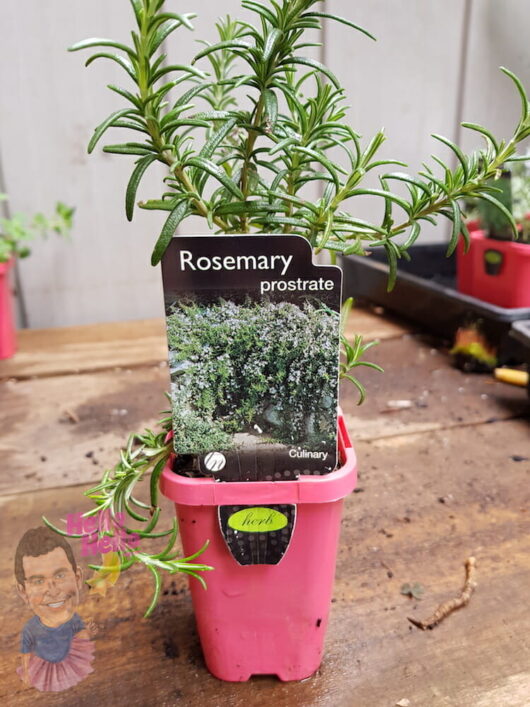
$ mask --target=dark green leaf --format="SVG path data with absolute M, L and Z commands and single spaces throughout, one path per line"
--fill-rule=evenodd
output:
M 196 55 L 192 62 L 192 64 L 196 63 L 200 59 L 212 53 L 220 50 L 229 49 L 247 49 L 247 50 L 251 48 L 248 43 L 241 40 L 230 40 L 211 45 L 207 47 Z
M 168 217 L 163 227 L 160 235 L 154 248 L 151 259 L 151 263 L 154 267 L 159 263 L 163 256 L 180 223 L 188 215 L 189 207 L 187 201 L 181 201 L 175 208 Z
M 112 127 L 113 123 L 131 112 L 131 108 L 129 108 L 116 111 L 109 116 L 96 128 L 88 146 L 88 154 L 92 153 L 97 143 L 108 128 Z
M 394 173 L 385 174 L 385 179 L 392 179 L 416 186 L 422 191 L 429 197 L 433 196 L 432 195 L 432 189 L 426 184 L 417 179 L 413 178 L 408 175 L 403 173 L 396 172 Z
M 399 205 L 404 211 L 408 213 L 410 207 L 408 203 L 403 199 L 395 194 L 391 192 L 377 189 L 355 189 L 348 193 L 350 196 L 365 195 L 371 195 L 381 197 L 385 199 L 385 200 L 389 200 Z
M 153 576 L 154 580 L 154 590 L 152 599 L 150 604 L 144 615 L 144 618 L 148 618 L 154 610 L 158 602 L 160 596 L 162 583 L 160 575 L 156 568 L 148 564 L 147 567 L 151 572 Z
M 136 80 L 136 74 L 133 66 L 131 62 L 127 59 L 119 55 L 102 52 L 92 55 L 85 63 L 86 68 L 97 59 L 101 58 L 105 58 L 113 61 L 119 64 L 128 74 L 135 82 Z
M 124 143 L 126 144 L 108 145 L 103 148 L 103 152 L 114 154 L 121 154 L 142 156 L 152 154 L 153 150 L 148 148 L 144 144 L 138 143 Z
M 279 29 L 275 28 L 267 35 L 265 43 L 262 58 L 264 62 L 267 62 L 270 58 L 277 44 L 283 36 L 283 32 Z
M 298 57 L 290 57 L 281 62 L 280 61 L 280 66 L 300 65 L 308 66 L 318 71 L 328 77 L 333 84 L 338 89 L 340 89 L 340 84 L 337 78 L 333 73 L 333 72 L 320 62 L 313 59 L 302 57 Z
M 190 165 L 208 173 L 215 178 L 231 193 L 238 199 L 243 200 L 244 198 L 243 194 L 239 188 L 230 178 L 224 170 L 210 160 L 200 157 L 196 157 L 188 160 L 185 166 Z
M 132 221 L 138 187 L 143 176 L 150 165 L 157 160 L 157 155 L 147 155 L 147 156 L 139 160 L 132 174 L 127 187 L 126 194 L 126 215 L 128 220 Z
M 520 96 L 521 100 L 521 124 L 525 123 L 528 119 L 529 115 L 529 108 L 528 99 L 524 88 L 521 82 L 517 76 L 511 71 L 504 67 L 500 67 L 501 71 L 511 79 L 514 83 Z
M 275 93 L 273 90 L 267 89 L 264 93 L 265 116 L 267 123 L 265 130 L 268 132 L 273 132 L 275 128 L 278 116 L 278 101 Z
M 457 203 L 453 199 L 450 204 L 452 213 L 452 232 L 450 241 L 447 252 L 447 256 L 451 256 L 456 249 L 458 242 L 460 236 L 462 231 L 461 227 L 462 221 L 460 209 Z
M 293 150 L 294 151 L 304 154 L 308 156 L 313 160 L 318 162 L 328 170 L 334 182 L 337 192 L 340 185 L 336 167 L 330 160 L 320 153 L 314 150 L 308 148 L 302 147 L 294 147 Z
M 330 19 L 346 25 L 357 30 L 373 40 L 376 41 L 376 38 L 370 33 L 362 27 L 340 16 L 332 14 L 317 12 L 305 13 L 307 14 L 301 15 L 304 17 L 314 17 Z
M 231 118 L 224 123 L 219 129 L 211 135 L 203 147 L 199 155 L 199 157 L 210 159 L 225 139 L 230 133 L 237 123 L 237 118 Z
M 497 153 L 499 150 L 499 145 L 497 141 L 491 132 L 484 127 L 478 124 L 467 122 L 461 123 L 462 127 L 472 130 L 481 134 L 489 141 L 494 148 Z
M 469 195 L 485 201 L 491 204 L 501 212 L 509 222 L 513 233 L 516 240 L 519 234 L 518 233 L 517 225 L 514 219 L 513 214 L 506 208 L 507 207 L 490 194 L 485 192 L 476 192 Z
M 68 50 L 72 52 L 93 47 L 111 47 L 123 51 L 132 58 L 136 58 L 136 53 L 129 47 L 116 41 L 102 38 L 88 38 L 90 39 L 83 40 L 69 47 Z
M 163 23 L 157 30 L 151 41 L 149 48 L 149 53 L 150 55 L 154 54 L 166 38 L 183 24 L 180 20 L 172 19 Z
M 416 221 L 412 225 L 410 233 L 407 239 L 400 248 L 401 252 L 404 253 L 411 247 L 414 245 L 419 236 L 421 232 L 420 226 Z
M 469 171 L 466 157 L 463 153 L 461 149 L 453 142 L 447 138 L 443 136 L 437 134 L 433 134 L 432 137 L 441 142 L 450 148 L 456 156 L 462 168 L 463 173 L 464 181 L 467 181 L 469 177 Z

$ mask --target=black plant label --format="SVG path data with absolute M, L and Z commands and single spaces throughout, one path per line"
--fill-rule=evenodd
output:
M 263 564 L 274 565 L 278 564 L 285 554 L 291 541 L 296 518 L 296 505 L 285 504 L 284 505 L 250 506 L 222 506 L 218 508 L 219 523 L 224 539 L 231 554 L 239 565 L 250 565 Z
M 171 382 L 171 394 L 175 452 L 181 461 L 178 474 L 205 475 L 224 481 L 289 481 L 303 474 L 321 475 L 333 471 L 337 465 L 337 405 L 342 275 L 338 267 L 313 263 L 310 243 L 298 235 L 175 236 L 162 259 Z

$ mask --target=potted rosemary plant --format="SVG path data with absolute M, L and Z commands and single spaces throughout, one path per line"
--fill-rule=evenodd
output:
M 10 358 L 15 352 L 16 347 L 15 338 L 15 331 L 12 312 L 12 300 L 9 282 L 9 273 L 16 259 L 28 257 L 30 253 L 29 243 L 38 236 L 46 237 L 49 233 L 53 232 L 61 236 L 68 236 L 71 230 L 74 210 L 58 201 L 53 215 L 49 217 L 39 213 L 30 218 L 23 214 L 15 214 L 12 218 L 0 218 L 0 360 Z M 0 200 L 6 200 L 8 195 L 0 194 Z
M 459 291 L 504 308 L 521 308 L 530 307 L 530 226 L 530 178 L 526 164 L 528 158 L 524 155 L 519 162 L 515 160 L 501 172 L 499 177 L 491 182 L 491 187 L 497 190 L 496 197 L 505 210 L 485 201 L 480 202 L 475 207 L 477 218 L 471 223 L 469 252 L 465 253 L 462 243 L 457 248 L 457 283 Z
M 518 143 L 530 134 L 530 116 L 527 96 L 518 78 L 503 68 L 521 97 L 522 115 L 510 140 L 500 142 L 483 126 L 466 125 L 484 136 L 487 145 L 476 154 L 466 155 L 451 141 L 436 135 L 458 159 L 455 170 L 441 162 L 416 177 L 391 169 L 402 162 L 377 158 L 384 138 L 382 131 L 364 141 L 347 122 L 344 93 L 336 76 L 325 66 L 304 54 L 306 30 L 319 30 L 323 17 L 347 25 L 371 38 L 369 33 L 349 20 L 319 11 L 319 0 L 242 0 L 242 6 L 255 15 L 256 25 L 228 18 L 218 22 L 219 42 L 205 45 L 191 63 L 168 64 L 162 46 L 178 29 L 190 29 L 194 15 L 166 11 L 163 0 L 130 0 L 136 25 L 129 45 L 98 37 L 77 43 L 71 50 L 94 49 L 86 65 L 101 58 L 119 64 L 129 87 L 108 87 L 123 98 L 124 104 L 97 127 L 88 147 L 91 153 L 108 130 L 117 128 L 136 137 L 103 147 L 105 152 L 133 157 L 134 165 L 124 198 L 127 217 L 132 220 L 141 179 L 153 165 L 163 165 L 166 174 L 159 195 L 139 203 L 140 208 L 165 211 L 168 216 L 153 249 L 152 264 L 163 261 L 164 273 L 173 284 L 175 257 L 180 254 L 180 264 L 215 274 L 215 269 L 235 270 L 235 255 L 220 255 L 215 243 L 245 244 L 245 263 L 269 253 L 262 267 L 289 261 L 270 261 L 270 249 L 301 242 L 308 253 L 329 252 L 333 264 L 337 255 L 368 254 L 373 246 L 383 246 L 389 259 L 391 289 L 399 260 L 419 237 L 422 223 L 442 216 L 453 222 L 449 253 L 453 253 L 461 236 L 469 242 L 461 205 L 465 198 L 478 197 L 503 210 L 489 182 L 503 164 L 510 162 Z M 300 679 L 313 673 L 320 663 L 333 579 L 342 499 L 355 484 L 355 456 L 342 421 L 338 423 L 339 469 L 287 479 L 216 481 L 214 472 L 222 466 L 222 454 L 210 454 L 210 475 L 188 473 L 186 419 L 174 403 L 173 417 L 180 419 L 176 430 L 167 416 L 159 432 L 132 436 L 115 469 L 106 472 L 100 484 L 86 493 L 96 503 L 89 516 L 108 510 L 114 518 L 123 513 L 142 525 L 141 537 L 169 535 L 165 550 L 152 556 L 137 547 L 118 553 L 121 570 L 141 561 L 154 574 L 155 592 L 148 614 L 155 606 L 161 586 L 160 572 L 185 571 L 203 581 L 200 570 L 210 569 L 207 593 L 195 581 L 190 584 L 207 665 L 216 676 L 230 680 L 246 680 L 253 673 L 275 673 L 282 679 Z M 279 564 L 240 564 L 231 550 L 230 528 L 238 545 L 246 523 L 257 524 L 265 537 L 269 523 L 275 532 L 290 534 L 290 544 Z M 177 526 L 159 533 L 158 488 L 175 501 L 186 558 L 178 562 L 174 548 Z M 339 372 L 365 394 L 354 373 L 369 348 L 358 336 L 352 343 L 341 337 L 343 357 Z M 188 241 L 201 250 L 199 259 L 174 236 L 179 225 L 191 215 L 203 218 L 206 234 Z M 171 354 L 172 383 L 187 379 L 206 359 L 191 353 L 182 360 L 175 341 Z M 385 208 L 381 221 L 373 224 L 355 216 L 355 199 L 367 197 L 380 200 Z M 150 502 L 135 498 L 136 484 L 151 471 Z M 367 173 L 380 172 L 378 189 L 362 185 Z M 407 185 L 408 197 L 397 195 L 390 187 L 396 180 Z M 215 407 L 207 391 L 197 387 L 204 408 Z M 202 323 L 206 316 L 194 303 L 186 308 Z M 307 195 L 307 185 L 318 184 L 321 194 L 316 200 Z M 261 416 L 272 425 L 278 409 L 267 410 Z M 232 325 L 242 332 L 244 315 L 240 310 Z M 246 102 L 238 99 L 241 86 L 249 96 Z M 172 326 L 181 313 L 174 307 Z M 326 305 L 330 317 L 339 313 Z M 198 554 L 207 565 L 195 564 Z M 100 526 L 95 535 L 110 532 Z M 344 159 L 335 160 L 336 149 Z

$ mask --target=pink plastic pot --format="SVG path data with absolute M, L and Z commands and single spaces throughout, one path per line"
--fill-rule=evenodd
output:
M 469 252 L 465 254 L 462 239 L 459 243 L 457 250 L 457 287 L 460 292 L 504 308 L 515 308 L 530 307 L 530 244 L 489 239 L 482 230 L 470 230 L 471 243 Z
M 343 500 L 355 487 L 357 475 L 356 457 L 346 430 L 344 419 L 339 416 L 339 445 L 343 467 L 325 476 L 302 476 L 297 481 L 219 483 L 207 478 L 194 479 L 176 475 L 168 464 L 161 477 L 161 491 L 175 503 L 184 552 L 191 555 L 209 539 L 210 544 L 199 560 L 216 568 L 205 576 L 209 587 L 205 591 L 195 579 L 189 580 L 199 634 L 207 667 L 214 676 L 227 681 L 245 681 L 255 674 L 275 674 L 283 681 L 300 680 L 313 674 L 320 665 L 332 594 Z M 297 504 L 297 516 L 291 542 L 282 560 L 276 565 L 238 565 L 227 548 L 218 524 L 218 507 L 225 505 L 260 506 L 264 504 Z
M 9 271 L 13 262 L 12 260 L 5 263 L 0 263 L 0 360 L 12 357 L 15 353 L 16 345 L 15 333 L 12 310 L 12 296 L 9 281 Z

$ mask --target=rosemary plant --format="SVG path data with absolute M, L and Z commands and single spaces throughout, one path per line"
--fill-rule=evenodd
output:
M 419 237 L 423 221 L 435 222 L 440 215 L 452 221 L 452 234 L 447 253 L 453 253 L 460 235 L 469 239 L 462 212 L 464 199 L 474 197 L 490 202 L 508 218 L 516 236 L 516 223 L 496 196 L 490 180 L 496 177 L 502 165 L 513 159 L 518 144 L 530 135 L 530 113 L 527 95 L 519 79 L 507 69 L 501 69 L 513 82 L 521 98 L 521 117 L 510 139 L 500 141 L 484 126 L 466 122 L 463 126 L 481 134 L 486 146 L 467 156 L 448 138 L 434 134 L 457 157 L 456 169 L 439 159 L 415 176 L 396 171 L 379 175 L 380 189 L 363 188 L 362 181 L 370 171 L 390 165 L 406 166 L 398 160 L 379 160 L 376 155 L 386 137 L 381 131 L 365 144 L 345 120 L 344 92 L 333 72 L 302 52 L 312 44 L 304 40 L 306 30 L 319 28 L 324 17 L 374 37 L 350 20 L 314 10 L 320 0 L 242 0 L 242 6 L 257 15 L 257 25 L 227 19 L 217 24 L 220 42 L 205 46 L 189 65 L 166 65 L 162 44 L 179 27 L 191 28 L 192 14 L 166 13 L 163 0 L 130 0 L 136 21 L 130 46 L 98 37 L 77 43 L 70 50 L 97 48 L 86 64 L 103 57 L 118 63 L 134 86 L 132 90 L 108 86 L 125 100 L 126 106 L 106 118 L 96 129 L 88 147 L 90 153 L 107 130 L 114 126 L 139 133 L 141 141 L 104 146 L 103 151 L 136 156 L 137 160 L 126 191 L 126 213 L 132 219 L 138 187 L 145 172 L 157 161 L 167 167 L 163 196 L 140 203 L 141 208 L 168 211 L 168 217 L 153 251 L 152 264 L 157 264 L 180 223 L 190 215 L 204 217 L 208 228 L 220 233 L 295 233 L 307 238 L 316 252 L 326 249 L 332 254 L 365 254 L 370 247 L 384 246 L 390 265 L 389 288 L 394 283 L 398 261 Z M 355 197 L 371 196 L 384 201 L 384 214 L 380 223 L 370 223 L 355 217 Z M 304 185 L 315 181 L 322 186 L 322 195 L 315 203 L 303 196 Z M 232 92 L 242 85 L 250 91 L 248 108 L 238 105 Z M 395 180 L 407 184 L 408 198 L 403 198 L 389 188 Z M 337 146 L 346 155 L 347 167 L 340 166 L 329 154 Z M 196 110 L 194 101 L 204 97 L 210 110 Z M 202 59 L 209 61 L 208 72 L 197 67 Z M 396 237 L 406 234 L 405 242 L 398 245 Z M 181 87 L 177 97 L 170 98 L 175 87 Z
M 89 536 L 122 538 L 117 553 L 119 560 L 118 570 L 123 571 L 140 562 L 149 569 L 154 578 L 154 594 L 144 617 L 152 613 L 159 599 L 162 583 L 161 572 L 172 574 L 179 572 L 193 576 L 206 586 L 200 572 L 211 570 L 210 566 L 195 563 L 196 558 L 206 549 L 208 543 L 191 556 L 177 559 L 179 553 L 175 550 L 178 528 L 175 518 L 170 529 L 162 531 L 156 530 L 160 515 L 158 482 L 161 474 L 172 452 L 172 442 L 167 440 L 171 429 L 171 417 L 164 417 L 160 423 L 161 431 L 155 434 L 147 428 L 143 434 L 130 435 L 126 448 L 120 451 L 120 460 L 113 469 L 105 472 L 99 484 L 84 493 L 95 503 L 94 508 L 84 514 L 85 519 L 94 516 L 97 522 L 97 529 L 91 533 L 72 534 L 53 525 L 47 518 L 43 517 L 44 523 L 57 533 L 69 537 L 80 538 Z M 148 553 L 140 546 L 134 546 L 126 541 L 127 534 L 132 534 L 142 540 L 166 538 L 165 546 L 160 552 Z M 150 471 L 150 503 L 146 504 L 134 495 L 137 484 L 146 478 Z M 131 519 L 141 524 L 139 528 L 127 528 L 121 520 L 125 514 Z M 105 566 L 90 564 L 89 568 L 105 572 Z
M 167 212 L 167 218 L 152 253 L 152 265 L 158 264 L 178 226 L 191 215 L 203 218 L 206 228 L 219 234 L 258 233 L 297 234 L 307 239 L 316 253 L 326 249 L 331 255 L 366 254 L 377 245 L 385 249 L 390 266 L 389 289 L 394 285 L 398 263 L 420 235 L 422 224 L 444 217 L 453 223 L 448 253 L 455 250 L 460 234 L 469 241 L 464 219 L 464 199 L 478 198 L 491 203 L 505 215 L 516 234 L 514 219 L 496 198 L 497 188 L 490 183 L 514 157 L 517 145 L 530 134 L 529 100 L 519 79 L 507 69 L 503 69 L 519 93 L 522 107 L 520 119 L 510 140 L 497 140 L 487 128 L 473 123 L 463 125 L 484 137 L 485 147 L 467 156 L 449 139 L 434 134 L 457 158 L 455 169 L 437 157 L 416 176 L 385 169 L 407 166 L 397 160 L 379 159 L 377 154 L 386 137 L 381 130 L 366 142 L 347 124 L 344 91 L 335 75 L 325 66 L 303 53 L 311 45 L 304 36 L 307 30 L 319 30 L 323 19 L 339 22 L 373 39 L 371 34 L 350 20 L 316 10 L 320 0 L 242 0 L 242 6 L 256 16 L 256 25 L 228 18 L 217 23 L 219 42 L 205 45 L 190 64 L 169 64 L 163 46 L 178 28 L 192 29 L 193 14 L 167 12 L 163 0 L 130 0 L 136 25 L 129 45 L 109 39 L 93 38 L 75 44 L 70 50 L 96 49 L 85 65 L 102 58 L 118 63 L 130 87 L 108 86 L 124 100 L 124 107 L 112 113 L 96 128 L 87 148 L 91 153 L 110 127 L 136 133 L 137 139 L 104 146 L 104 152 L 134 156 L 135 162 L 125 193 L 126 218 L 132 220 L 139 186 L 146 172 L 157 162 L 165 167 L 164 183 L 156 197 L 139 203 L 140 208 Z M 165 419 L 162 432 L 133 436 L 114 471 L 106 473 L 101 484 L 87 493 L 99 509 L 123 510 L 145 524 L 146 538 L 169 534 L 168 548 L 156 556 L 137 551 L 121 565 L 123 569 L 138 561 L 147 565 L 155 578 L 155 604 L 160 588 L 160 570 L 194 573 L 207 568 L 190 563 L 195 557 L 176 560 L 173 551 L 176 529 L 155 534 L 159 513 L 156 497 L 158 477 L 171 448 L 164 440 L 170 423 Z M 350 372 L 358 366 L 378 367 L 361 359 L 371 344 L 364 345 L 358 336 L 350 343 L 342 336 L 344 358 L 340 373 L 357 385 L 362 400 L 365 391 Z M 365 197 L 379 198 L 384 206 L 382 219 L 377 224 L 355 217 L 355 199 Z M 151 507 L 145 508 L 131 495 L 136 484 L 151 468 Z M 375 169 L 379 176 L 379 188 L 363 187 L 364 177 Z M 308 199 L 306 186 L 313 182 L 320 186 L 320 198 Z M 409 196 L 402 197 L 390 189 L 393 182 L 405 183 Z M 235 93 L 242 86 L 248 93 L 248 105 L 242 105 Z M 332 158 L 332 152 L 338 148 L 345 159 L 345 167 Z M 133 505 L 149 512 L 150 518 L 141 517 Z

